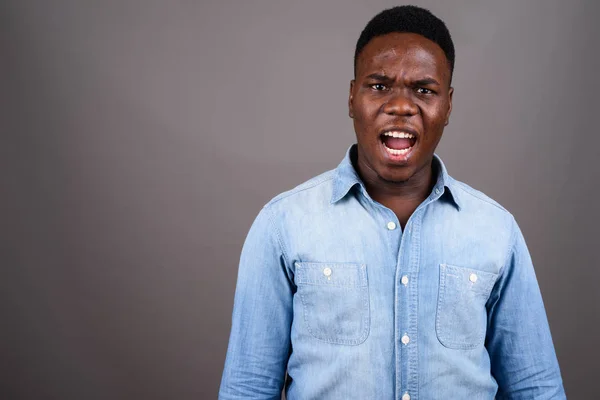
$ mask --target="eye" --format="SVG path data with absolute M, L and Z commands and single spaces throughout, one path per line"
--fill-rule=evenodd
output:
M 383 91 L 388 89 L 388 88 L 385 84 L 377 83 L 371 85 L 371 88 L 377 91 Z
M 435 94 L 433 93 L 435 92 L 430 89 L 425 88 L 421 87 L 420 87 L 415 91 L 420 94 Z

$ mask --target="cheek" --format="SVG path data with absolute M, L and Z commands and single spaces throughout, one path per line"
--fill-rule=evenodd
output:
M 368 127 L 372 125 L 377 116 L 378 110 L 378 106 L 372 102 L 361 101 L 356 103 L 354 108 L 355 122 L 362 126 Z
M 446 118 L 447 108 L 445 104 L 440 104 L 439 106 L 435 106 L 422 109 L 423 115 L 424 124 L 427 131 L 432 131 L 436 132 L 444 127 Z

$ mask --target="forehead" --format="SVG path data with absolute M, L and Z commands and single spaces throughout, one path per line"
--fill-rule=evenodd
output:
M 402 71 L 434 75 L 442 80 L 450 78 L 449 65 L 444 52 L 436 43 L 420 35 L 412 33 L 395 33 L 374 37 L 362 50 L 357 60 L 357 76 L 366 75 L 376 71 L 384 71 L 390 74 Z

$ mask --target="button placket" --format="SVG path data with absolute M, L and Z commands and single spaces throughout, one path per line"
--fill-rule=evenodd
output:
M 403 334 L 399 342 L 402 350 L 398 349 L 401 353 L 404 360 L 402 367 L 402 379 L 399 387 L 402 400 L 410 400 L 410 392 L 418 393 L 418 381 L 418 352 L 417 311 L 418 297 L 417 293 L 418 285 L 418 281 L 412 282 L 412 279 L 418 279 L 419 275 L 419 264 L 421 248 L 420 244 L 420 222 L 423 214 L 422 210 L 424 205 L 419 210 L 415 211 L 406 225 L 405 230 L 407 234 L 404 239 L 405 243 L 403 243 L 405 261 L 402 269 L 404 273 L 400 278 L 400 282 L 403 286 L 400 292 L 404 300 L 404 316 L 402 326 L 402 330 Z

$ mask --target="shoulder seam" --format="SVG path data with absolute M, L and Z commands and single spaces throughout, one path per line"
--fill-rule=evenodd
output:
M 264 208 L 268 207 L 286 198 L 304 191 L 311 189 L 324 183 L 330 181 L 335 177 L 332 176 L 328 176 L 326 177 L 311 183 L 306 182 L 307 186 L 305 187 L 301 187 L 305 184 L 300 185 L 295 188 L 283 193 L 282 193 L 271 200 L 264 206 Z
M 473 191 L 474 190 L 469 187 L 465 183 L 455 180 L 454 178 L 454 183 L 464 192 L 478 199 L 496 207 L 512 216 L 512 214 L 505 208 L 495 201 L 489 198 L 482 196 L 478 193 Z
M 511 235 L 510 239 L 508 243 L 508 247 L 505 258 L 500 271 L 499 272 L 500 275 L 503 275 L 505 271 L 511 255 L 512 251 L 514 248 L 516 240 L 516 230 L 515 228 L 516 222 L 514 218 L 511 213 Z
M 268 219 L 275 232 L 275 235 L 285 261 L 288 266 L 290 265 L 288 256 L 282 241 L 281 236 L 279 230 L 272 217 L 272 215 L 271 210 L 265 207 L 264 208 L 264 209 L 267 214 Z

